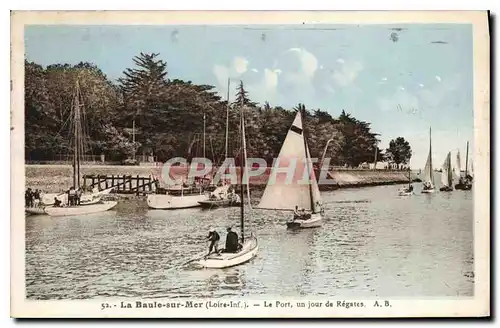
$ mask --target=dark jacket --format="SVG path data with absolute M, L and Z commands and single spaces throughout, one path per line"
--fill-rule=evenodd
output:
M 236 252 L 238 248 L 238 237 L 237 233 L 233 232 L 234 231 L 229 231 L 226 238 L 226 242 L 225 251 L 228 252 Z
M 216 241 L 220 240 L 220 235 L 215 231 L 213 232 L 209 232 L 208 239 L 211 241 Z

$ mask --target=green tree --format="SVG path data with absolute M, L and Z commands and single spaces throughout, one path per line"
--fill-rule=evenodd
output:
M 406 141 L 402 136 L 397 138 L 390 141 L 389 146 L 386 151 L 386 157 L 399 166 L 401 164 L 405 164 L 409 163 L 410 159 L 411 159 L 412 153 L 411 147 L 408 141 Z

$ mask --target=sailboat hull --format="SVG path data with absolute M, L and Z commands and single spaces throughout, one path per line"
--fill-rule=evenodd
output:
M 452 187 L 444 186 L 445 187 L 441 187 L 440 190 L 442 192 L 449 192 L 453 191 L 453 188 Z
M 117 205 L 117 201 L 107 201 L 101 203 L 90 205 L 83 206 L 65 207 L 45 207 L 45 213 L 51 216 L 57 217 L 60 216 L 73 216 L 90 214 L 107 211 L 111 209 Z
M 197 207 L 201 206 L 199 202 L 202 202 L 208 200 L 208 196 L 204 194 L 199 194 L 178 196 L 170 195 L 156 194 L 152 194 L 147 196 L 147 203 L 150 208 L 157 209 L 179 209 Z
M 424 189 L 420 192 L 423 193 L 434 193 L 435 191 L 435 189 Z
M 301 219 L 292 219 L 286 223 L 288 229 L 304 229 L 321 227 L 322 225 L 322 217 L 320 213 L 312 213 L 310 219 L 305 220 Z
M 258 244 L 257 239 L 253 236 L 248 239 L 244 243 L 241 250 L 236 253 L 220 253 L 216 254 L 214 253 L 199 261 L 198 260 L 198 264 L 206 268 L 225 268 L 232 267 L 243 264 L 249 261 L 254 258 L 257 254 L 258 250 Z
M 455 187 L 456 190 L 471 190 L 472 188 L 472 184 L 456 184 Z

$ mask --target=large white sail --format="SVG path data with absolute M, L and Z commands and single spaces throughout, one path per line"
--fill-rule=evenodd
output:
M 308 145 L 306 139 L 306 147 L 308 163 L 308 171 L 310 175 L 310 179 L 309 180 L 311 184 L 310 189 L 311 187 L 311 195 L 313 204 L 312 209 L 313 213 L 317 213 L 321 211 L 322 202 L 321 195 L 315 174 L 313 165 L 310 154 Z
M 431 130 L 429 130 L 430 140 L 429 148 L 429 152 L 428 156 L 424 170 L 424 177 L 423 182 L 430 182 L 433 187 L 435 186 L 434 179 L 433 169 L 432 160 L 432 147 L 431 134 Z
M 451 153 L 449 152 L 444 162 L 442 167 L 441 180 L 443 186 L 450 187 L 452 186 L 452 182 L 453 178 L 452 179 L 451 162 Z
M 306 161 L 306 150 L 309 158 L 309 152 L 305 144 L 304 140 L 302 116 L 299 110 L 287 134 L 280 151 L 277 159 L 272 167 L 268 182 L 258 207 L 264 209 L 294 210 L 296 206 L 307 210 L 314 211 L 314 207 L 316 201 L 320 201 L 319 192 L 314 173 L 310 174 L 311 180 L 304 172 L 304 167 L 311 166 L 310 159 Z M 277 173 L 284 172 L 290 165 L 292 168 L 291 173 L 295 173 L 292 177 L 285 173 Z M 293 163 L 297 163 L 293 171 Z M 310 180 L 313 181 L 311 186 Z M 309 162 L 309 165 L 304 165 Z
M 461 162 L 460 153 L 461 152 L 457 151 L 456 161 L 455 174 L 458 177 L 456 178 L 460 178 L 461 174 Z

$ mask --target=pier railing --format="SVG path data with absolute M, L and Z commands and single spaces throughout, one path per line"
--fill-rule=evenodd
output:
M 84 185 L 92 188 L 96 187 L 101 190 L 115 187 L 111 193 L 144 195 L 154 192 L 158 188 L 159 184 L 158 180 L 150 176 L 114 175 L 84 175 L 83 177 Z

